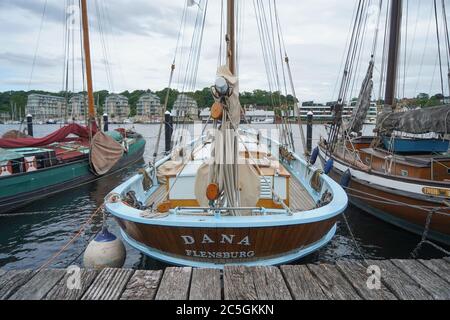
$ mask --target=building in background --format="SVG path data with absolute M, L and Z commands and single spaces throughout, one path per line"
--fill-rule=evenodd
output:
M 3 111 L 1 112 L 0 113 L 0 123 L 4 123 L 8 122 L 11 118 L 11 116 L 9 112 Z
M 198 120 L 199 114 L 198 104 L 194 99 L 189 96 L 185 94 L 179 94 L 173 106 L 172 113 L 172 117 L 173 115 L 175 121 L 183 121 L 185 118 L 187 121 L 192 120 Z
M 68 110 L 68 118 L 72 120 L 78 121 L 82 121 L 85 120 L 88 102 L 87 101 L 87 95 L 82 93 L 77 94 L 73 95 L 69 101 Z
M 65 98 L 56 96 L 37 94 L 31 94 L 28 96 L 28 100 L 26 108 L 26 113 L 31 114 L 36 121 L 41 121 L 46 122 L 52 120 L 63 120 L 66 115 L 66 107 L 67 107 Z
M 115 122 L 121 122 L 129 117 L 130 113 L 130 108 L 128 98 L 122 95 L 115 94 L 111 94 L 106 98 L 104 108 L 104 112 L 108 114 L 111 120 Z
M 148 92 L 140 97 L 138 102 L 136 106 L 136 120 L 142 122 L 156 122 L 161 121 L 161 115 L 162 109 L 161 102 L 160 98 L 156 95 L 150 92 Z

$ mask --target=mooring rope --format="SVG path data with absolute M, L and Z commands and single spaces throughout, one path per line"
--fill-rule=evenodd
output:
M 83 232 L 86 228 L 89 224 L 90 225 L 96 215 L 103 210 L 104 206 L 105 205 L 102 205 L 94 211 L 93 214 L 91 214 L 89 218 L 82 226 L 72 238 L 57 252 L 50 258 L 38 269 L 37 268 L 37 272 L 39 272 L 46 268 L 51 264 L 64 252 L 79 238 L 80 238 Z

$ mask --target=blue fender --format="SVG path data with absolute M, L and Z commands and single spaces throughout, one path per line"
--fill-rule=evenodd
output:
M 324 173 L 328 175 L 330 173 L 334 166 L 334 161 L 333 159 L 329 159 L 326 163 L 324 169 Z
M 317 146 L 313 151 L 311 156 L 310 159 L 310 164 L 314 165 L 316 163 L 319 153 L 319 149 Z

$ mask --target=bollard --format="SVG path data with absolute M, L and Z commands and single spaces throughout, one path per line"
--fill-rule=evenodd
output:
M 28 114 L 27 117 L 27 127 L 28 135 L 32 137 L 34 136 L 33 127 L 33 116 L 30 114 Z
M 307 149 L 310 154 L 312 150 L 313 131 L 313 121 L 314 115 L 312 111 L 310 111 L 307 115 Z
M 170 112 L 167 111 L 165 115 L 165 150 L 166 152 L 170 152 L 172 148 L 172 144 L 173 126 L 173 118 Z
M 109 130 L 109 122 L 108 115 L 106 113 L 103 115 L 104 131 L 104 132 L 108 132 Z

